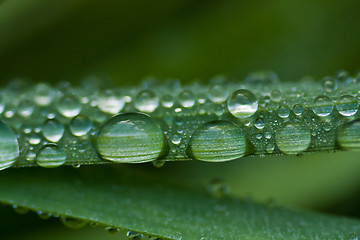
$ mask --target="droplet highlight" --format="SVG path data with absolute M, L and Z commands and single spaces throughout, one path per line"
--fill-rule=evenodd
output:
M 250 117 L 255 114 L 258 109 L 258 102 L 255 95 L 250 91 L 245 89 L 240 89 L 234 92 L 233 92 L 228 101 L 228 108 L 231 114 L 236 117 L 239 118 L 245 118 Z

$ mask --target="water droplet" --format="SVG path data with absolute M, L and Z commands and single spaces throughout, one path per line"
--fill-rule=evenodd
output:
M 359 139 L 360 133 L 360 120 L 358 119 L 344 124 L 339 127 L 337 131 L 337 141 L 340 146 L 345 149 L 350 150 L 360 150 L 360 137 Z
M 334 79 L 330 77 L 324 77 L 322 82 L 322 86 L 323 88 L 326 92 L 330 92 L 336 89 L 337 87 L 337 85 L 335 79 Z
M 228 95 L 228 93 L 226 89 L 221 85 L 214 85 L 210 88 L 209 93 L 209 98 L 212 102 L 217 103 L 222 103 L 227 99 Z
M 47 168 L 52 168 L 60 166 L 64 164 L 66 160 L 66 156 L 64 151 L 55 144 L 48 144 L 41 147 L 39 151 L 36 158 L 36 162 L 39 166 Z
M 70 121 L 70 125 L 69 126 L 70 130 L 74 136 L 83 136 L 87 134 L 91 129 L 92 127 L 92 123 L 90 119 L 86 116 L 78 115 L 80 116 L 77 116 Z
M 179 103 L 185 108 L 190 108 L 194 106 L 195 102 L 195 96 L 193 92 L 189 90 L 183 90 L 179 95 Z
M 26 154 L 26 160 L 30 162 L 34 161 L 36 158 L 36 153 L 32 151 L 28 151 Z
M 348 117 L 353 115 L 358 111 L 359 105 L 356 98 L 350 95 L 342 95 L 338 100 L 336 104 L 336 108 L 341 115 Z
M 107 90 L 100 94 L 98 101 L 98 106 L 100 110 L 106 113 L 115 114 L 119 113 L 123 108 L 125 104 L 125 100 L 119 96 L 118 96 L 111 90 Z
M 57 110 L 64 116 L 69 118 L 77 116 L 80 112 L 82 108 L 82 105 L 80 101 L 76 96 L 72 95 L 65 95 L 58 101 L 57 106 Z
M 133 231 L 128 231 L 126 235 L 129 240 L 136 240 L 141 239 L 143 238 L 143 234 L 138 233 Z
M 348 240 L 358 240 L 358 235 L 354 233 L 353 233 L 349 235 Z
M 281 151 L 286 154 L 297 154 L 301 152 L 306 150 L 310 145 L 311 139 L 310 129 L 305 125 L 298 123 L 287 123 L 275 132 L 275 138 L 276 144 Z
M 30 210 L 27 208 L 20 206 L 19 206 L 15 204 L 13 206 L 14 211 L 19 214 L 25 214 L 29 212 Z
M 279 117 L 284 118 L 288 118 L 290 114 L 290 108 L 288 106 L 284 105 L 280 106 L 277 110 L 277 113 Z
M 256 97 L 251 91 L 245 89 L 241 89 L 232 93 L 232 94 L 228 101 L 228 108 L 232 115 L 233 115 L 238 118 L 246 118 L 251 116 L 255 114 L 258 108 L 258 103 Z
M 29 138 L 29 143 L 32 145 L 36 145 L 40 143 L 41 141 L 41 139 L 38 134 L 34 133 L 32 133 Z
M 138 110 L 143 112 L 150 113 L 154 112 L 156 108 L 157 108 L 159 104 L 159 100 L 155 93 L 153 91 L 149 90 L 141 90 L 136 97 L 135 102 L 135 106 Z
M 67 227 L 74 229 L 78 229 L 82 228 L 86 226 L 87 222 L 86 220 L 70 217 L 68 217 L 62 216 L 60 219 L 63 224 Z
M 159 168 L 164 166 L 165 162 L 165 160 L 156 160 L 152 162 L 153 166 Z
M 96 138 L 96 146 L 100 155 L 105 159 L 117 162 L 136 163 L 152 161 L 162 156 L 167 148 L 164 135 L 158 123 L 147 115 L 140 113 L 124 113 L 113 117 L 105 123 L 100 129 Z
M 304 110 L 301 104 L 295 104 L 292 109 L 295 115 L 300 116 L 303 112 Z
M 191 138 L 188 151 L 189 155 L 194 158 L 200 160 L 204 161 L 217 162 L 226 161 L 236 159 L 244 156 L 246 149 L 246 140 L 242 129 L 233 123 L 228 121 L 218 120 L 206 123 L 198 128 L 194 133 Z
M 36 212 L 38 213 L 37 214 L 39 217 L 40 218 L 44 220 L 50 219 L 49 218 L 53 215 L 51 213 L 45 212 L 40 210 Z
M 277 102 L 277 103 L 281 101 L 282 97 L 282 94 L 280 90 L 273 90 L 271 93 L 271 98 L 273 102 Z
M 18 107 L 18 114 L 23 117 L 27 117 L 31 116 L 34 110 L 34 107 L 33 102 L 28 99 L 24 99 L 26 100 L 21 101 Z
M 274 72 L 270 71 L 257 71 L 259 72 L 254 72 L 249 74 L 245 79 L 245 83 L 247 84 L 254 85 L 262 85 L 264 86 L 271 85 L 275 84 L 279 82 L 278 76 Z
M 16 160 L 16 159 L 19 155 L 19 146 L 18 141 L 15 134 L 11 128 L 7 125 L 4 122 L 0 121 L 0 170 L 2 170 L 8 168 L 14 164 Z
M 163 96 L 162 95 L 161 102 L 162 106 L 166 108 L 170 108 L 174 105 L 174 101 L 172 96 L 168 94 L 167 94 Z
M 333 110 L 334 106 L 333 107 L 332 101 L 328 96 L 324 95 L 319 95 L 321 96 L 316 97 L 313 102 L 313 106 L 312 109 L 315 114 L 320 117 L 324 117 L 330 115 Z
M 48 140 L 55 143 L 59 141 L 63 136 L 65 128 L 64 125 L 55 119 L 49 119 L 45 124 L 43 128 L 43 136 Z
M 178 134 L 174 134 L 171 139 L 171 141 L 172 143 L 178 145 L 176 144 L 180 144 L 181 140 L 181 136 Z
M 50 86 L 46 84 L 40 83 L 41 84 L 37 84 L 35 88 L 34 99 L 35 103 L 40 106 L 46 106 L 50 105 L 53 100 L 54 96 L 54 91 Z
M 258 118 L 255 122 L 255 124 L 254 124 L 257 129 L 263 129 L 265 127 L 265 123 L 263 119 L 262 118 Z
M 268 153 L 272 153 L 274 151 L 275 147 L 275 145 L 271 143 L 270 143 L 266 145 L 266 152 Z

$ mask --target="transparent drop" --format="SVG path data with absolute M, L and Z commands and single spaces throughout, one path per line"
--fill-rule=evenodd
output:
M 7 125 L 4 122 L 0 121 L 0 170 L 2 170 L 11 167 L 16 161 L 16 159 L 19 155 L 19 146 L 18 141 L 15 134 L 11 128 Z
M 5 109 L 5 103 L 2 95 L 0 95 L 0 114 L 2 114 Z
M 165 160 L 156 160 L 152 162 L 153 166 L 159 168 L 164 166 L 165 162 Z
M 37 214 L 39 217 L 40 218 L 44 220 L 45 220 L 49 219 L 52 215 L 52 214 L 47 212 L 41 211 L 37 211 Z
M 174 105 L 174 101 L 172 96 L 168 94 L 167 94 L 163 96 L 162 95 L 161 102 L 162 106 L 166 108 L 170 108 Z
M 334 107 L 332 101 L 330 97 L 323 95 L 319 95 L 321 96 L 316 97 L 313 102 L 313 105 L 312 109 L 315 114 L 320 117 L 324 117 L 330 115 L 333 110 Z
M 13 206 L 14 211 L 19 214 L 25 214 L 29 212 L 30 210 L 30 209 L 20 206 L 19 206 L 15 204 Z
M 268 153 L 272 153 L 274 151 L 275 147 L 275 145 L 271 143 L 270 143 L 266 145 L 266 152 Z
M 138 113 L 124 113 L 113 117 L 109 120 L 100 128 L 96 138 L 96 146 L 99 153 L 104 159 L 110 160 L 115 162 L 136 163 L 152 161 L 165 154 L 167 147 L 164 135 L 158 123 L 146 114 Z
M 360 120 L 358 119 L 344 124 L 339 127 L 337 131 L 337 141 L 340 146 L 345 149 L 350 150 L 360 150 L 360 137 L 359 139 L 360 133 Z
M 54 91 L 50 86 L 46 84 L 41 83 L 36 85 L 34 95 L 34 102 L 38 105 L 44 107 L 42 106 L 46 106 L 50 105 L 54 98 Z
M 171 142 L 176 145 L 179 144 L 180 144 L 181 140 L 181 136 L 178 134 L 174 134 L 171 139 Z
M 141 90 L 136 97 L 135 102 L 135 106 L 138 110 L 143 112 L 150 113 L 154 112 L 156 108 L 157 108 L 159 104 L 159 100 L 155 93 L 153 91 L 149 90 Z
M 322 82 L 322 86 L 323 88 L 326 92 L 330 92 L 334 91 L 337 87 L 337 83 L 336 83 L 335 79 L 334 79 L 330 77 L 325 77 Z
M 28 151 L 26 154 L 26 160 L 30 162 L 34 161 L 36 158 L 36 153 L 31 151 Z
M 42 167 L 48 168 L 52 168 L 57 167 L 63 165 L 66 161 L 66 156 L 64 151 L 55 144 L 47 144 L 42 147 L 37 154 L 36 161 L 37 164 Z
M 299 123 L 287 123 L 275 132 L 275 137 L 276 145 L 283 153 L 288 154 L 297 154 L 307 150 L 310 145 L 311 141 L 311 137 L 310 130 L 307 126 Z
M 72 95 L 65 95 L 58 101 L 57 105 L 57 109 L 61 115 L 62 114 L 64 116 L 69 118 L 77 116 L 81 111 L 82 107 L 82 105 L 80 101 L 76 96 Z
M 357 234 L 353 233 L 349 235 L 348 240 L 358 240 L 359 239 Z
M 265 122 L 262 118 L 258 118 L 255 122 L 255 124 L 254 124 L 257 129 L 263 129 L 265 126 Z
M 288 106 L 284 105 L 280 106 L 277 110 L 277 113 L 280 118 L 288 118 L 290 114 L 290 108 Z
M 179 103 L 185 108 L 190 108 L 194 106 L 195 102 L 195 96 L 193 92 L 189 90 L 183 90 L 179 95 Z
M 85 227 L 87 223 L 85 220 L 71 217 L 67 217 L 63 216 L 61 217 L 60 218 L 61 222 L 67 227 L 74 229 L 79 229 Z
M 246 118 L 251 116 L 255 114 L 258 108 L 258 103 L 256 97 L 251 91 L 245 89 L 241 89 L 232 93 L 231 97 L 228 100 L 228 108 L 232 115 L 238 118 Z
M 209 93 L 209 98 L 212 102 L 217 103 L 222 103 L 227 99 L 228 95 L 228 93 L 226 89 L 221 85 L 214 85 L 210 88 Z
M 143 234 L 138 233 L 133 231 L 128 231 L 126 235 L 127 237 L 127 239 L 132 240 L 136 240 L 141 239 L 143 238 Z
M 18 107 L 18 114 L 23 117 L 27 117 L 31 116 L 34 110 L 34 106 L 33 102 L 28 99 L 24 99 L 26 100 L 21 101 Z
M 254 72 L 249 74 L 245 79 L 245 83 L 251 85 L 259 85 L 266 86 L 276 84 L 280 81 L 279 80 L 277 74 L 271 71 L 257 71 L 259 72 Z
M 98 106 L 100 110 L 106 113 L 112 114 L 116 114 L 120 112 L 123 108 L 125 104 L 125 100 L 119 96 L 118 96 L 111 90 L 107 90 L 100 94 L 98 101 Z
M 89 133 L 92 127 L 92 123 L 90 119 L 86 116 L 78 115 L 80 116 L 77 116 L 70 121 L 70 125 L 69 126 L 71 133 L 75 136 L 83 136 Z
M 358 111 L 359 105 L 356 98 L 350 95 L 342 95 L 338 100 L 336 104 L 336 108 L 341 115 L 348 117 L 353 115 Z
M 55 119 L 49 119 L 45 124 L 42 132 L 44 137 L 48 140 L 55 143 L 59 141 L 63 136 L 65 129 L 64 125 Z
M 292 109 L 294 113 L 296 116 L 300 116 L 304 111 L 304 110 L 301 104 L 295 104 Z
M 41 139 L 38 134 L 34 133 L 32 133 L 29 138 L 29 143 L 32 145 L 36 145 L 40 143 L 41 141 Z
M 240 158 L 244 156 L 246 151 L 247 143 L 242 129 L 233 123 L 228 121 L 217 120 L 206 123 L 198 128 L 196 130 L 191 137 L 188 152 L 190 156 L 198 160 L 213 162 L 218 162 L 227 161 Z
M 277 102 L 277 103 L 281 101 L 282 97 L 282 94 L 280 90 L 273 90 L 271 93 L 271 98 L 273 102 Z

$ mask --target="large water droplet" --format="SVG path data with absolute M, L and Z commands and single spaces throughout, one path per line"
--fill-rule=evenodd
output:
M 19 146 L 18 141 L 12 129 L 7 125 L 4 122 L 0 121 L 0 170 L 6 169 L 7 168 L 11 166 L 15 163 L 16 159 L 19 155 Z
M 211 87 L 209 91 L 209 98 L 212 102 L 216 103 L 220 103 L 224 102 L 227 98 L 228 97 L 228 93 L 226 89 L 221 85 L 215 85 Z
M 359 105 L 356 98 L 350 95 L 342 95 L 338 100 L 336 104 L 336 108 L 339 112 L 342 115 L 347 117 L 353 115 L 358 111 Z
M 241 89 L 232 93 L 232 94 L 228 101 L 228 108 L 232 115 L 233 115 L 238 118 L 246 118 L 251 116 L 255 114 L 258 108 L 258 102 L 255 95 L 250 91 L 245 89 Z
M 77 116 L 70 121 L 70 127 L 69 125 L 70 130 L 74 136 L 81 136 L 85 135 L 91 130 L 92 124 L 91 120 L 88 117 L 79 115 L 80 116 Z
M 337 141 L 340 146 L 345 149 L 350 150 L 360 150 L 360 137 L 359 139 L 360 133 L 360 120 L 358 119 L 347 123 L 346 123 L 339 127 L 337 131 Z
M 312 109 L 315 114 L 320 117 L 324 117 L 330 115 L 333 110 L 334 106 L 333 106 L 331 98 L 328 98 L 330 97 L 323 95 L 319 95 L 321 96 L 316 97 L 313 102 L 313 106 Z
M 77 116 L 80 112 L 82 108 L 82 105 L 80 101 L 76 96 L 72 95 L 64 95 L 59 101 L 57 104 L 57 108 L 60 113 L 64 116 L 69 118 Z
M 140 113 L 124 113 L 116 116 L 107 121 L 100 129 L 96 138 L 96 146 L 100 155 L 105 159 L 117 162 L 133 163 L 148 162 L 157 159 L 165 153 L 166 145 L 164 135 L 158 123 L 147 115 Z
M 158 107 L 159 103 L 159 99 L 153 91 L 149 90 L 142 90 L 144 91 L 140 91 L 136 97 L 135 102 L 135 107 L 142 112 L 151 113 Z
M 43 128 L 43 136 L 48 140 L 52 142 L 58 142 L 63 136 L 65 128 L 64 125 L 55 119 L 51 119 L 46 122 Z
M 189 146 L 188 153 L 193 158 L 204 161 L 216 162 L 220 162 L 225 161 L 236 159 L 244 156 L 245 154 L 247 143 L 243 132 L 241 128 L 233 123 L 228 121 L 218 120 L 209 122 L 199 127 L 194 133 L 191 138 Z
M 195 96 L 193 92 L 189 90 L 183 90 L 179 95 L 179 103 L 185 108 L 190 108 L 194 106 L 195 102 Z
M 100 95 L 98 102 L 98 106 L 100 110 L 106 113 L 115 114 L 119 113 L 123 108 L 125 104 L 125 100 L 119 96 L 118 96 L 111 90 L 107 90 Z
M 304 110 L 301 104 L 295 104 L 292 109 L 294 113 L 296 116 L 300 116 L 303 112 Z
M 305 125 L 298 123 L 287 123 L 275 132 L 275 138 L 276 144 L 281 151 L 286 154 L 297 154 L 301 152 L 306 150 L 310 145 L 311 139 L 310 129 Z
M 52 168 L 60 166 L 64 164 L 66 160 L 66 156 L 64 151 L 55 144 L 48 144 L 41 147 L 39 151 L 36 158 L 36 162 L 39 166 L 47 168 Z

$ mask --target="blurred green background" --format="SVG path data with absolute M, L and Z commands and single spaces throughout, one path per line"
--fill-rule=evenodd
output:
M 214 75 L 225 74 L 231 79 L 243 79 L 249 72 L 259 70 L 273 70 L 285 81 L 296 81 L 304 75 L 312 75 L 318 79 L 325 75 L 333 74 L 340 69 L 345 69 L 354 74 L 360 69 L 360 1 L 311 0 L 245 1 L 178 1 L 119 1 L 75 0 L 71 1 L 21 0 L 0 0 L 0 79 L 3 84 L 15 77 L 25 77 L 37 81 L 56 82 L 66 80 L 76 83 L 88 74 L 104 74 L 109 76 L 116 86 L 133 84 L 148 76 L 164 78 L 178 78 L 184 83 L 196 80 L 205 82 Z M 170 163 L 159 169 L 148 166 L 140 166 L 141 170 L 163 175 L 189 185 L 206 186 L 214 177 L 221 177 L 231 188 L 231 193 L 241 197 L 251 197 L 260 202 L 274 201 L 282 205 L 356 217 L 360 217 L 360 164 L 357 153 L 337 153 L 333 154 L 315 154 L 302 157 L 274 157 L 258 158 L 252 157 L 228 163 L 214 164 L 192 162 L 186 163 Z M 0 207 L 0 231 L 5 238 L 36 239 L 48 238 L 51 231 L 51 239 L 78 238 L 96 239 L 115 238 L 101 229 L 69 230 L 54 220 L 41 220 L 34 214 L 18 215 L 8 207 Z

